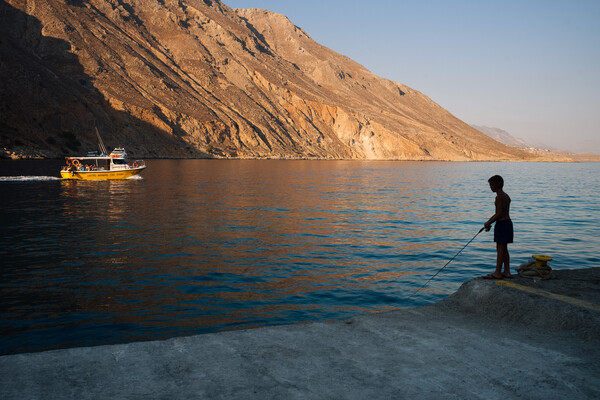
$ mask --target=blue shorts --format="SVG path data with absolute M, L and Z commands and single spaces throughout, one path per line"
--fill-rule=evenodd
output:
M 510 218 L 506 220 L 496 221 L 494 228 L 494 242 L 501 243 L 513 243 L 513 238 L 514 234 L 513 229 L 513 224 Z

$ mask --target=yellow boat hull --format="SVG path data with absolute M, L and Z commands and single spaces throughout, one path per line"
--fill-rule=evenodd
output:
M 114 180 L 127 179 L 132 177 L 141 173 L 142 170 L 146 168 L 144 165 L 143 167 L 123 170 L 105 171 L 77 171 L 73 172 L 65 171 L 61 171 L 61 176 L 63 179 L 80 180 Z

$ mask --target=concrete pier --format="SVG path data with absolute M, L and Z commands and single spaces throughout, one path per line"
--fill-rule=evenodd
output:
M 272 327 L 177 338 L 168 340 L 60 350 L 0 357 L 0 399 L 378 399 L 600 399 L 600 268 L 581 270 L 555 271 L 556 280 L 536 282 L 521 278 L 499 281 L 476 278 L 466 283 L 452 296 L 434 305 L 358 317 L 351 320 Z

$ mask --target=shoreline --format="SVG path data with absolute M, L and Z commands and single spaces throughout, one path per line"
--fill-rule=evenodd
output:
M 507 162 L 524 163 L 595 163 L 600 162 L 600 155 L 593 155 L 579 159 L 578 155 L 571 155 L 572 159 L 565 155 L 565 158 L 549 158 L 527 159 L 501 159 L 479 160 L 459 160 L 437 159 L 361 159 L 339 158 L 319 158 L 297 157 L 270 157 L 254 158 L 232 157 L 169 157 L 171 156 L 157 157 L 136 156 L 132 158 L 142 158 L 146 160 L 235 160 L 262 161 L 347 161 L 370 162 L 436 162 L 451 163 L 455 162 L 462 163 L 503 163 Z M 63 161 L 67 157 L 72 157 L 74 156 L 56 157 L 47 157 L 25 156 L 20 158 L 0 157 L 0 160 L 11 162 L 28 161 Z
M 509 280 L 493 281 L 476 278 L 465 283 L 450 297 L 431 305 L 361 316 L 346 320 L 269 327 L 174 338 L 166 340 L 67 349 L 0 356 L 0 382 L 4 399 L 39 398 L 215 398 L 219 399 L 250 398 L 304 399 L 323 398 L 363 399 L 368 398 L 515 398 L 559 398 L 582 399 L 600 397 L 600 309 L 600 271 L 599 267 L 577 270 L 556 270 L 554 280 L 536 282 L 519 277 Z

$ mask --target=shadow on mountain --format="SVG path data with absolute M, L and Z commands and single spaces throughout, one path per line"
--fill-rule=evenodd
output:
M 95 128 L 99 130 L 108 148 L 122 146 L 134 157 L 206 157 L 207 154 L 193 147 L 182 139 L 122 111 L 114 109 L 94 86 L 94 78 L 86 74 L 77 56 L 71 52 L 71 44 L 64 40 L 43 35 L 41 21 L 0 0 L 0 157 L 8 157 L 13 153 L 21 153 L 31 157 L 61 157 L 67 155 L 78 155 L 97 148 Z

